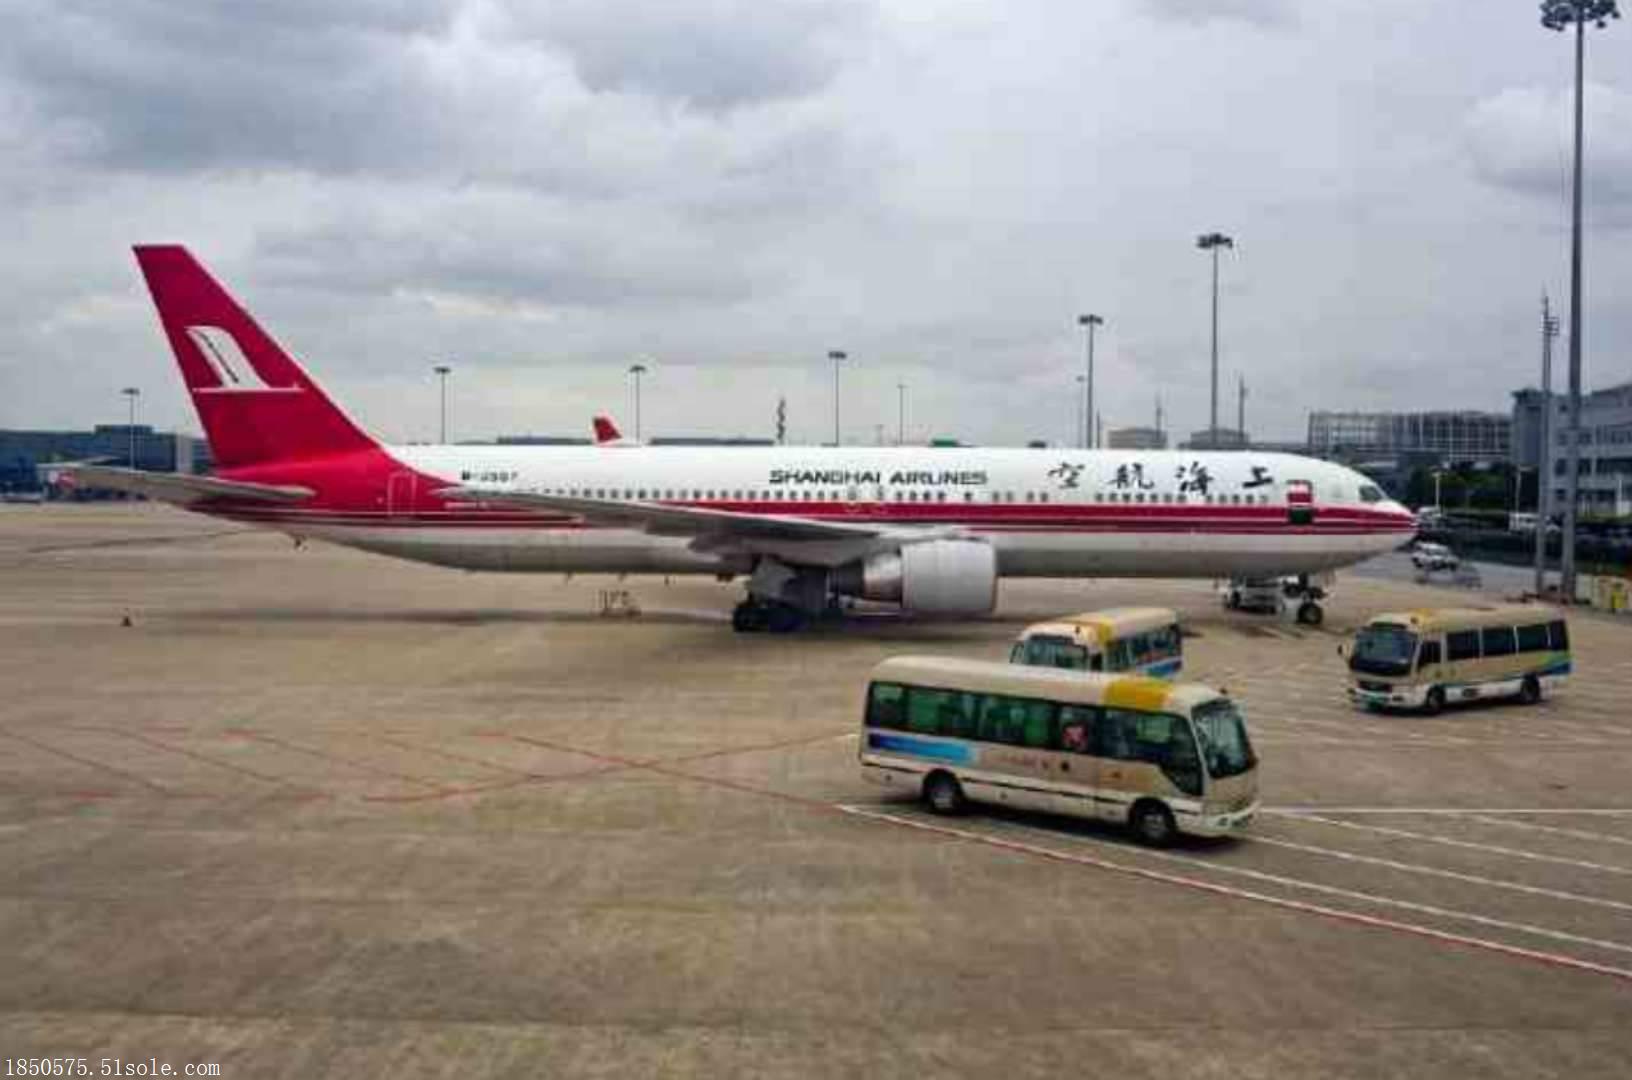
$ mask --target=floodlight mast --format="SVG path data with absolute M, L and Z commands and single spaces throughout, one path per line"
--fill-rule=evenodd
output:
M 1582 219 L 1584 31 L 1588 21 L 1603 30 L 1611 19 L 1620 19 L 1617 0 L 1541 0 L 1541 24 L 1548 29 L 1561 32 L 1573 24 L 1575 31 L 1574 134 L 1573 157 L 1570 311 L 1567 441 L 1564 516 L 1561 540 L 1560 601 L 1572 604 L 1576 595 L 1576 570 L 1575 547 L 1579 494 L 1581 384 Z
M 1208 449 L 1218 449 L 1218 254 L 1220 247 L 1233 249 L 1233 237 L 1217 232 L 1197 236 L 1197 247 L 1210 253 L 1212 257 L 1211 354 L 1211 395 Z

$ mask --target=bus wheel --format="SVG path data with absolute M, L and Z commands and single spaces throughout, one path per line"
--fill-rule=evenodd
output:
M 1538 681 L 1533 675 L 1524 679 L 1519 692 L 1518 699 L 1522 704 L 1529 705 L 1537 704 L 1541 699 L 1541 689 Z
M 1442 688 L 1435 686 L 1429 689 L 1425 697 L 1423 705 L 1423 712 L 1427 715 L 1436 715 L 1441 712 L 1445 704 L 1445 696 Z
M 965 809 L 966 798 L 956 778 L 945 772 L 937 772 L 930 775 L 925 781 L 923 795 L 925 801 L 933 812 L 944 815 L 958 815 Z
M 1172 814 L 1162 803 L 1151 800 L 1146 800 L 1135 804 L 1130 814 L 1129 825 L 1135 837 L 1140 843 L 1153 847 L 1164 847 L 1169 845 L 1176 836 L 1176 828 Z

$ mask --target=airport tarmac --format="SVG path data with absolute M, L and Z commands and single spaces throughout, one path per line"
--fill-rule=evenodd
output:
M 1578 675 L 1568 690 L 1533 709 L 1502 705 L 1429 717 L 1359 713 L 1346 703 L 1336 644 L 1368 612 L 1467 599 L 1467 593 L 1346 575 L 1319 631 L 1280 618 L 1223 612 L 1206 582 L 1005 582 L 998 618 L 942 625 L 879 618 L 791 637 L 730 633 L 737 584 L 470 575 L 307 544 L 145 504 L 0 508 L 0 1057 L 219 1063 L 221 1076 L 777 1076 L 1618 1077 L 1632 1074 L 1632 622 L 1573 616 Z M 1010 813 L 939 819 L 860 780 L 854 757 L 860 687 L 872 662 L 911 650 L 1000 659 L 1020 625 L 1046 615 L 1129 602 L 1168 603 L 1186 618 L 1189 676 L 1223 684 L 1244 703 L 1262 759 L 1266 813 L 1246 840 L 1145 851 L 1110 829 Z M 628 589 L 640 615 L 600 615 L 606 589 Z

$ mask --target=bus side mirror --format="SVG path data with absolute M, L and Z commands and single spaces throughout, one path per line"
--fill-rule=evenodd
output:
M 1346 658 L 1347 652 L 1345 644 L 1341 643 L 1336 645 L 1336 653 L 1341 658 Z

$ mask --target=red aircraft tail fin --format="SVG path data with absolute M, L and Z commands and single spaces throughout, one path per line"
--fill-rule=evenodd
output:
M 135 254 L 219 467 L 225 469 L 328 456 L 375 448 L 378 444 L 347 417 L 306 373 L 209 274 L 182 245 L 145 245 L 135 247 Z

